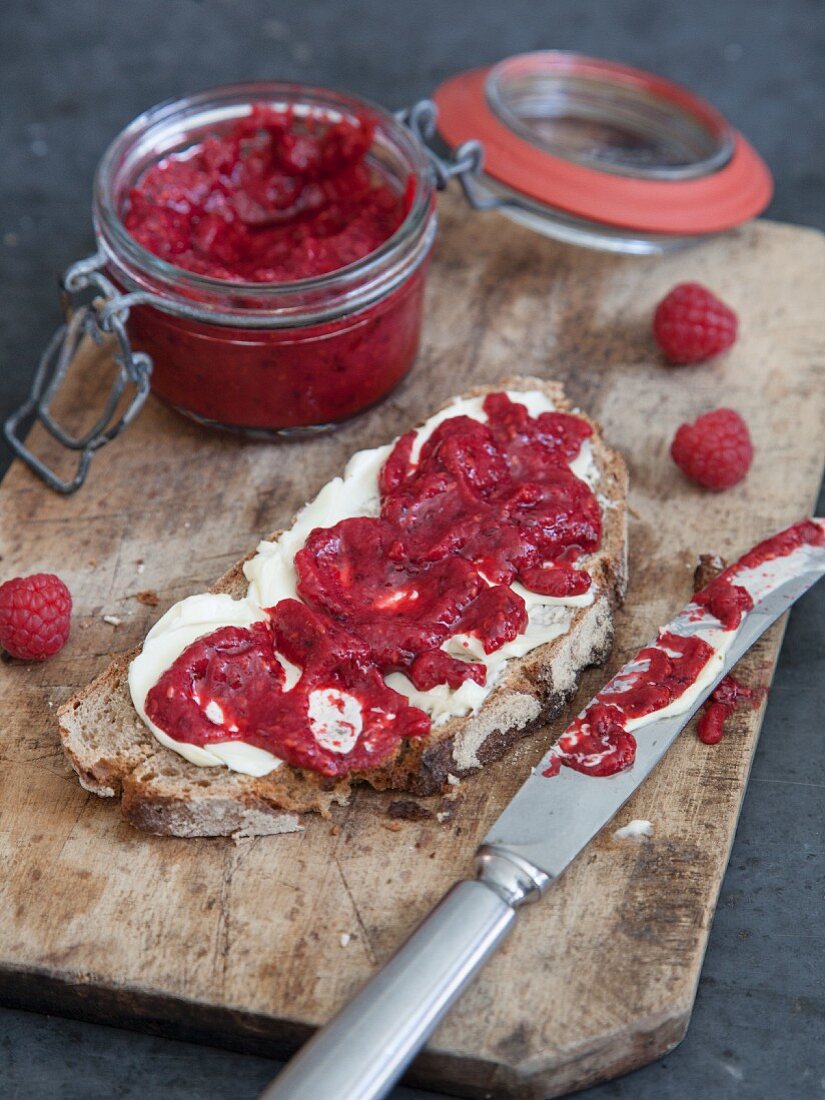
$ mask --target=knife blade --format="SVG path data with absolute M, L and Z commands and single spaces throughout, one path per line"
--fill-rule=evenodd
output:
M 520 905 L 537 900 L 628 799 L 666 753 L 688 721 L 748 648 L 825 573 L 825 519 L 816 519 L 804 525 L 818 537 L 761 560 L 757 551 L 769 544 L 782 546 L 798 524 L 753 549 L 725 572 L 737 586 L 744 588 L 753 602 L 734 629 L 726 629 L 706 605 L 692 601 L 660 632 L 703 639 L 715 651 L 697 682 L 659 712 L 654 711 L 636 730 L 636 755 L 631 766 L 609 777 L 596 777 L 565 767 L 548 779 L 544 774 L 559 749 L 553 745 L 493 825 L 476 854 L 477 878 L 454 885 L 394 955 L 328 1025 L 315 1035 L 261 1096 L 261 1100 L 377 1100 L 389 1090 L 436 1026 L 513 928 Z M 624 666 L 595 698 L 609 699 L 645 666 L 641 654 Z

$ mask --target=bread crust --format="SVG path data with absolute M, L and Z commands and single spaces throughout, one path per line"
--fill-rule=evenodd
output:
M 510 747 L 556 716 L 575 691 L 584 668 L 605 661 L 613 641 L 613 613 L 624 594 L 627 581 L 626 530 L 627 470 L 622 456 L 605 445 L 598 425 L 576 409 L 593 427 L 592 448 L 600 476 L 598 489 L 604 532 L 600 549 L 587 564 L 599 594 L 591 606 L 573 609 L 570 628 L 564 635 L 507 664 L 504 675 L 477 713 L 435 725 L 428 737 L 405 740 L 391 761 L 379 768 L 334 780 L 286 764 L 264 777 L 251 777 L 222 767 L 200 768 L 158 743 L 135 712 L 128 689 L 128 669 L 140 646 L 115 658 L 103 672 L 57 711 L 63 749 L 84 788 L 101 796 L 120 797 L 122 816 L 133 826 L 153 833 L 180 836 L 263 835 L 300 829 L 300 813 L 312 811 L 328 816 L 333 804 L 347 802 L 353 784 L 366 783 L 379 790 L 398 789 L 425 796 L 444 789 L 449 775 L 464 777 L 504 755 Z M 523 376 L 504 378 L 498 384 L 472 389 L 464 397 L 481 396 L 504 389 L 514 391 L 543 390 L 561 412 L 571 410 L 560 384 Z M 254 550 L 219 579 L 210 590 L 243 597 L 248 587 L 242 568 Z

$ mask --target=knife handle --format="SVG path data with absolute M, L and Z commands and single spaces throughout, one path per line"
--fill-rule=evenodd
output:
M 524 865 L 517 867 L 500 851 L 479 851 L 480 880 L 459 882 L 450 890 L 386 964 L 330 1022 L 312 1038 L 261 1095 L 260 1100 L 375 1100 L 385 1095 L 446 1013 L 509 933 L 516 919 L 516 906 L 538 894 L 545 884 L 537 880 L 538 871 L 525 876 Z M 523 888 L 513 889 L 501 869 L 508 869 L 510 879 L 526 880 Z

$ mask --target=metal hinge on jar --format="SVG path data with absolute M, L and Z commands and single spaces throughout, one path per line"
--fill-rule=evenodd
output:
M 413 133 L 428 155 L 438 190 L 445 190 L 451 179 L 457 179 L 471 208 L 482 211 L 501 208 L 511 205 L 509 201 L 491 193 L 482 186 L 480 178 L 484 162 L 484 147 L 478 140 L 467 140 L 446 157 L 435 150 L 430 144 L 437 136 L 438 108 L 432 100 L 425 99 L 395 113 L 395 117 Z
M 4 423 L 4 435 L 15 454 L 52 489 L 63 494 L 74 493 L 85 481 L 94 452 L 117 436 L 139 413 L 148 395 L 152 363 L 147 355 L 132 350 L 125 326 L 128 315 L 128 301 L 101 272 L 106 259 L 101 253 L 74 263 L 67 271 L 62 282 L 66 300 L 67 320 L 55 333 L 42 355 L 28 398 Z M 94 425 L 82 435 L 73 435 L 58 424 L 51 413 L 52 404 L 84 336 L 89 337 L 99 346 L 109 339 L 115 343 L 114 357 L 118 373 L 103 409 Z M 80 455 L 75 474 L 70 480 L 62 479 L 23 443 L 21 428 L 32 416 L 63 446 Z M 124 393 L 130 384 L 135 389 L 123 412 L 116 414 Z M 76 304 L 78 297 L 90 291 L 99 293 L 89 302 Z

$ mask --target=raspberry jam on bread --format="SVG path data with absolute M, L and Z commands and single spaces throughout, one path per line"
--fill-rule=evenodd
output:
M 434 715 L 426 696 L 450 691 L 481 702 L 505 663 L 508 646 L 524 645 L 529 625 L 528 603 L 550 608 L 549 619 L 569 601 L 580 604 L 592 601 L 591 579 L 581 563 L 599 548 L 602 532 L 600 508 L 592 488 L 571 469 L 593 432 L 584 418 L 546 406 L 532 416 L 521 400 L 542 395 L 493 393 L 474 403 L 471 416 L 459 411 L 401 437 L 376 466 L 375 514 L 354 514 L 309 531 L 285 566 L 294 571 L 294 595 L 259 607 L 259 617 L 247 626 L 235 624 L 206 632 L 183 649 L 136 705 L 169 747 L 195 746 L 201 749 L 238 741 L 280 761 L 333 777 L 381 765 L 394 755 L 402 739 L 429 734 Z M 499 653 L 505 660 L 484 661 Z
M 518 743 L 539 734 L 573 696 L 584 668 L 604 661 L 612 648 L 614 612 L 624 594 L 627 575 L 627 471 L 621 456 L 607 446 L 595 422 L 571 406 L 558 382 L 513 376 L 453 399 L 400 440 L 352 455 L 344 470 L 299 511 L 287 528 L 268 537 L 205 592 L 183 598 L 154 623 L 141 648 L 119 656 L 58 711 L 63 748 L 83 787 L 101 796 L 118 798 L 123 819 L 143 831 L 178 836 L 261 835 L 298 830 L 302 813 L 329 814 L 333 805 L 347 803 L 356 784 L 431 796 L 508 754 Z M 219 738 L 232 724 L 245 731 L 280 708 L 286 726 L 301 717 L 300 741 L 277 751 L 308 754 L 314 766 L 296 767 L 246 739 L 189 743 L 172 738 L 146 714 L 147 697 L 189 650 L 166 684 L 183 686 L 182 719 Z M 337 576 L 313 560 L 301 567 L 313 608 L 300 596 L 296 560 L 313 535 L 324 555 L 334 554 L 329 532 L 343 529 L 353 553 Z M 400 556 L 391 543 L 384 566 L 362 554 L 364 533 L 398 523 Z M 413 596 L 422 581 L 454 557 L 462 584 L 471 572 L 482 580 Z M 425 650 L 424 606 L 452 616 L 446 641 Z M 584 549 L 597 537 L 593 523 L 578 524 L 563 502 L 572 499 L 598 503 L 598 549 Z M 490 503 L 499 494 L 502 508 L 519 517 L 520 537 L 505 543 Z M 263 695 L 243 691 L 237 665 L 245 663 L 263 678 Z M 465 478 L 455 419 L 466 427 L 473 478 Z M 403 669 L 381 675 L 376 664 L 394 649 Z M 508 613 L 500 616 L 480 596 L 487 590 Z M 376 617 L 364 624 L 363 599 L 372 600 Z M 446 628 L 437 617 L 429 641 L 437 643 Z M 432 532 L 419 546 L 414 537 L 421 523 Z M 464 548 L 487 562 L 483 569 L 461 554 Z M 206 642 L 206 666 L 199 664 L 197 645 Z M 376 711 L 365 715 L 361 700 L 375 700 Z M 396 632 L 401 621 L 410 627 L 408 640 Z M 190 672 L 202 676 L 196 699 Z M 564 515 L 552 522 L 554 500 Z M 486 521 L 475 522 L 472 500 Z M 358 580 L 362 557 L 369 574 Z M 283 698 L 294 692 L 294 708 Z M 429 732 L 419 732 L 422 715 Z
M 369 656 L 369 648 L 354 635 L 338 628 L 328 617 L 319 616 L 297 600 L 284 600 L 273 609 L 269 619 L 246 628 L 225 627 L 192 644 L 176 661 L 147 696 L 146 712 L 152 722 L 175 739 L 203 746 L 234 739 L 259 746 L 291 764 L 332 776 L 382 763 L 402 738 L 428 733 L 429 718 L 386 685 Z M 300 669 L 299 679 L 292 685 L 286 680 L 290 665 Z

